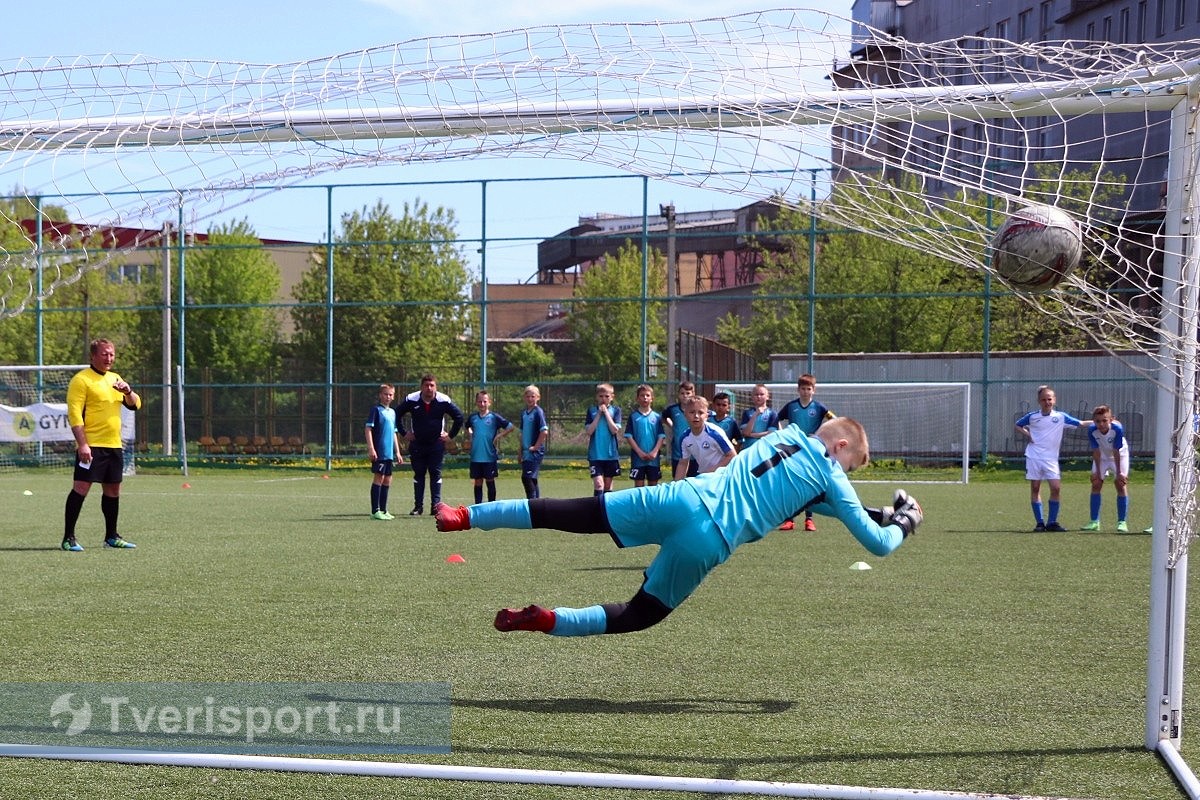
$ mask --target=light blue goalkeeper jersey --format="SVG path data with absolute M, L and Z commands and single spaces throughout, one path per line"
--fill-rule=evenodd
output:
M 898 547 L 903 539 L 902 529 L 893 525 L 881 527 L 869 518 L 843 469 L 827 455 L 823 441 L 805 434 L 798 426 L 791 426 L 762 438 L 735 457 L 724 469 L 687 479 L 684 484 L 696 493 L 731 552 L 743 543 L 759 540 L 807 507 L 817 513 L 837 517 L 869 552 L 883 557 Z M 618 536 L 646 525 L 637 492 L 621 492 L 605 495 L 605 506 L 611 528 Z M 663 527 L 684 527 L 690 522 L 682 517 L 689 513 L 690 504 L 679 502 L 679 515 L 672 520 L 669 509 L 658 508 Z

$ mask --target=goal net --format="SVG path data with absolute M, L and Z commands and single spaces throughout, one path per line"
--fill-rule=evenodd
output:
M 103 225 L 156 229 L 168 218 L 192 228 L 285 186 L 350 168 L 488 157 L 560 158 L 800 208 L 840 229 L 863 232 L 938 258 L 953 270 L 921 268 L 898 276 L 888 314 L 991 287 L 988 314 L 1022 319 L 1032 345 L 1043 326 L 1067 324 L 1082 340 L 1113 352 L 1138 351 L 1154 361 L 1146 376 L 1157 383 L 1154 568 L 1152 660 L 1147 739 L 1179 739 L 1182 609 L 1165 610 L 1185 594 L 1187 550 L 1196 529 L 1195 428 L 1200 238 L 1193 229 L 1200 216 L 1200 150 L 1194 133 L 1200 98 L 1200 41 L 1124 44 L 1101 41 L 1012 41 L 980 35 L 939 42 L 913 41 L 820 11 L 785 9 L 696 21 L 552 26 L 411 41 L 301 63 L 261 65 L 112 56 L 0 60 L 4 108 L 0 126 L 0 184 L 40 187 L 36 196 L 0 204 L 0 320 L 120 255 L 103 241 Z M 988 242 L 1008 214 L 1034 201 L 1067 211 L 1084 233 L 1083 261 L 1064 283 L 1048 294 L 1006 294 L 992 267 Z M 905 451 L 887 440 L 886 413 L 872 431 L 877 458 Z M 1171 669 L 1160 663 L 1168 628 Z M 920 3 L 896 11 L 920 13 Z
M 969 477 L 970 383 L 824 383 L 819 386 L 817 399 L 836 415 L 852 417 L 864 425 L 870 444 L 871 461 L 867 467 L 853 472 L 855 482 L 903 481 L 908 482 L 966 483 Z M 717 383 L 716 392 L 729 392 L 733 400 L 733 415 L 740 420 L 743 411 L 753 407 L 752 394 L 758 383 Z M 777 413 L 797 395 L 794 383 L 765 383 L 771 394 L 771 406 Z
M 11 472 L 30 467 L 72 468 L 76 442 L 67 420 L 67 388 L 72 377 L 80 370 L 89 367 L 83 365 L 0 366 L 0 472 Z M 134 413 L 122 410 L 122 435 L 125 453 L 125 474 L 134 474 Z

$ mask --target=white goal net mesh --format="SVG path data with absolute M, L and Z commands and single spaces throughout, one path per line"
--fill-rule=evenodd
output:
M 1103 348 L 1145 353 L 1157 361 L 1151 378 L 1180 398 L 1171 426 L 1186 436 L 1195 407 L 1196 243 L 1189 229 L 1200 210 L 1190 177 L 1198 170 L 1193 137 L 1200 41 L 1130 46 L 1100 42 L 1017 42 L 981 37 L 926 43 L 908 41 L 821 11 L 788 9 L 685 22 L 567 25 L 415 40 L 302 62 L 275 65 L 109 56 L 0 60 L 0 183 L 37 187 L 37 197 L 0 202 L 0 319 L 120 256 L 102 241 L 104 225 L 157 229 L 186 210 L 188 228 L 288 185 L 347 168 L 474 158 L 563 158 L 799 207 L 839 226 L 900 242 L 964 267 L 963 275 L 991 277 L 988 237 L 1012 210 L 1029 202 L 1052 203 L 1069 213 L 1084 231 L 1084 260 L 1069 279 L 1048 296 L 1022 296 L 1028 313 L 1069 323 Z M 1172 498 L 1190 494 L 1195 475 L 1180 474 Z M 1183 444 L 1176 439 L 1180 472 L 1192 470 Z M 819 192 L 811 185 L 814 169 L 829 177 Z
M 75 441 L 67 420 L 66 405 L 68 385 L 72 376 L 89 365 L 44 365 L 40 366 L 0 366 L 0 473 L 12 472 L 28 466 L 71 468 L 75 452 Z M 126 474 L 133 474 L 135 467 L 133 441 L 132 413 L 126 416 L 127 441 L 125 447 Z
M 966 483 L 969 477 L 970 383 L 820 383 L 815 398 L 836 415 L 852 417 L 864 425 L 870 444 L 871 463 L 866 468 L 854 471 L 855 482 L 884 481 Z M 731 394 L 734 417 L 740 421 L 744 411 L 753 408 L 753 390 L 760 384 L 742 383 L 717 383 L 716 391 Z M 770 407 L 778 413 L 797 396 L 796 383 L 765 383 L 771 398 Z
M 791 9 L 688 22 L 546 26 L 498 33 L 417 40 L 304 62 L 272 65 L 117 56 L 0 60 L 0 87 L 7 97 L 0 126 L 0 182 L 31 187 L 76 225 L 35 237 L 28 206 L 10 210 L 26 224 L 24 240 L 9 244 L 0 263 L 0 314 L 10 314 L 112 256 L 97 238 L 98 226 L 127 225 L 158 230 L 184 203 L 191 226 L 288 185 L 344 168 L 484 157 L 560 158 L 608 166 L 757 200 L 771 196 L 788 205 L 809 203 L 811 169 L 827 168 L 839 187 L 817 202 L 819 216 L 933 252 L 973 270 L 987 270 L 989 234 L 1014 206 L 1033 201 L 1057 204 L 1070 212 L 1087 232 L 1085 263 L 1057 297 L 1029 302 L 1051 314 L 1069 313 L 1103 345 L 1158 352 L 1157 314 L 1177 301 L 1162 294 L 1160 262 L 1184 241 L 1160 223 L 1170 151 L 1171 109 L 1186 95 L 1200 59 L 1200 42 L 1176 42 L 1165 48 L 1074 42 L 1019 43 L 968 37 L 952 42 L 913 43 L 823 12 Z M 43 280 L 30 279 L 35 238 Z M 1104 124 L 1086 125 L 1087 117 L 1103 113 Z

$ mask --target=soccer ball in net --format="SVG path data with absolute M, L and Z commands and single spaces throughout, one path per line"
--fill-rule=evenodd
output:
M 992 267 L 1008 284 L 1021 291 L 1036 293 L 1050 291 L 1061 283 L 1079 262 L 1082 250 L 1082 238 L 1079 226 L 1070 216 L 1057 207 L 1045 205 L 1030 205 L 1022 208 L 1008 218 L 996 232 L 991 242 L 992 251 Z

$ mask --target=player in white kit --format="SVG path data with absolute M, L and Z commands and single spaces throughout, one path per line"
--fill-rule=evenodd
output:
M 1103 485 L 1107 475 L 1112 474 L 1116 492 L 1117 532 L 1127 533 L 1129 457 L 1129 449 L 1122 424 L 1113 418 L 1111 410 L 1107 405 L 1100 405 L 1094 408 L 1092 422 L 1086 426 L 1093 462 L 1091 476 L 1090 521 L 1082 530 L 1089 531 L 1099 531 Z
M 1055 409 L 1056 395 L 1051 387 L 1045 385 L 1038 387 L 1039 410 L 1027 413 L 1016 421 L 1015 425 L 1018 432 L 1030 440 L 1025 449 L 1026 465 L 1026 478 L 1030 481 L 1031 497 L 1031 506 L 1035 520 L 1035 531 L 1061 532 L 1066 530 L 1057 520 L 1060 508 L 1061 478 L 1059 456 L 1063 432 L 1067 426 L 1078 427 L 1082 425 L 1081 421 L 1066 413 Z M 1041 497 L 1041 484 L 1044 479 L 1049 484 L 1050 490 L 1048 517 L 1044 519 Z

